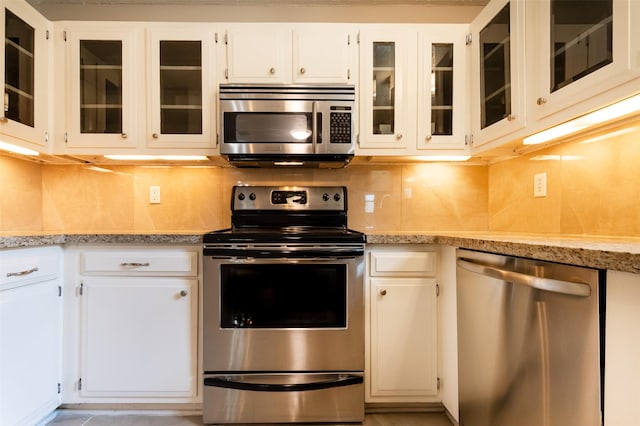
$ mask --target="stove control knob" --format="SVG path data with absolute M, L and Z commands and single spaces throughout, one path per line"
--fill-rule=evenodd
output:
M 251 193 L 249 196 L 250 200 L 254 201 L 256 199 L 256 195 L 255 193 Z
M 337 194 L 334 194 L 333 198 L 336 202 L 340 201 L 341 197 L 340 194 L 336 193 Z
M 243 201 L 245 198 L 245 194 L 243 193 L 241 193 L 238 195 L 238 199 L 241 201 Z
M 323 201 L 328 202 L 330 198 L 329 194 L 325 193 L 322 196 Z

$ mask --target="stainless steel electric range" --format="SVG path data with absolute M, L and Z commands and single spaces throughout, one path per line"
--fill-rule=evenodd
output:
M 291 187 L 235 186 L 232 195 L 232 228 L 205 234 L 204 239 L 203 337 L 204 395 L 203 416 L 205 423 L 357 422 L 364 418 L 363 372 L 364 368 L 364 234 L 347 228 L 347 191 L 345 187 Z

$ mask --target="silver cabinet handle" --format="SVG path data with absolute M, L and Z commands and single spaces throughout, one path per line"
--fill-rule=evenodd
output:
M 39 270 L 38 267 L 35 267 L 33 268 L 18 272 L 8 272 L 6 275 L 6 277 L 25 276 L 33 273 L 38 271 Z
M 505 270 L 488 265 L 477 263 L 469 259 L 459 258 L 457 261 L 457 265 L 462 268 L 471 272 L 500 280 L 528 286 L 540 290 L 569 295 L 587 297 L 591 295 L 591 288 L 588 284 L 572 282 L 534 276 L 513 271 Z
M 379 293 L 381 296 L 385 296 L 387 293 L 387 291 L 385 289 L 381 289 L 380 291 L 379 289 Z
M 149 267 L 151 263 L 147 262 L 142 263 L 140 262 L 122 262 L 120 265 L 120 266 L 125 267 Z
M 188 292 L 185 290 L 181 290 L 180 292 L 180 296 L 184 297 L 188 295 Z

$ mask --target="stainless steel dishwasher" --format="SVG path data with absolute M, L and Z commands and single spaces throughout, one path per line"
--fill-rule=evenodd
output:
M 457 287 L 460 426 L 599 426 L 602 418 L 602 383 L 604 359 L 604 275 L 598 270 L 521 258 L 510 257 L 459 249 L 457 253 Z

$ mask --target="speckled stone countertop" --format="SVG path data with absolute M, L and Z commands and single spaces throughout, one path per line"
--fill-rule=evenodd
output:
M 367 233 L 367 243 L 372 244 L 438 244 L 508 255 L 524 257 L 603 269 L 610 269 L 628 272 L 640 273 L 640 238 L 606 238 L 575 236 L 560 236 L 518 235 L 494 233 L 489 234 L 424 232 L 381 233 Z M 0 249 L 5 248 L 32 247 L 50 245 L 75 244 L 202 244 L 202 234 L 59 234 L 53 235 L 0 236 Z

